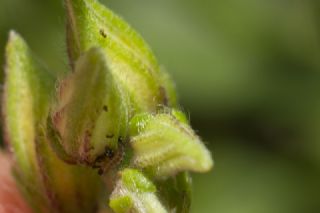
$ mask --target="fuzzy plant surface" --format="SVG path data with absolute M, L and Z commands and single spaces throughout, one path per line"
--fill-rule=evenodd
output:
M 174 84 L 167 72 L 161 69 L 155 57 L 146 43 L 126 22 L 96 0 L 65 0 L 67 19 L 66 33 L 70 70 L 64 77 L 57 76 L 43 65 L 33 54 L 21 36 L 14 31 L 10 31 L 6 51 L 5 80 L 2 105 L 4 136 L 14 162 L 13 173 L 20 190 L 35 212 L 40 213 L 96 213 L 101 212 L 132 213 L 166 213 L 171 212 L 182 213 L 189 212 L 191 197 L 191 178 L 188 172 L 207 172 L 213 167 L 213 161 L 210 153 L 192 129 L 186 116 L 179 108 Z

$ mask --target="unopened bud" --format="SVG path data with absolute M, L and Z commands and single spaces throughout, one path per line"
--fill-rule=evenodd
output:
M 168 176 L 173 175 L 180 171 L 208 172 L 212 168 L 213 162 L 210 153 L 189 125 L 184 115 L 178 111 L 172 110 L 171 113 L 148 114 L 146 113 L 137 115 L 130 121 L 130 142 L 134 151 L 134 164 L 138 167 L 148 169 L 158 178 L 164 178 Z

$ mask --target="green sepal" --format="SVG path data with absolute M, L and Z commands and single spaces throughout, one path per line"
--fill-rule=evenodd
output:
M 3 101 L 3 107 L 2 111 L 4 119 L 5 139 L 10 146 L 13 154 L 14 162 L 14 173 L 19 187 L 33 208 L 38 212 L 45 212 L 48 204 L 45 194 L 41 179 L 42 179 L 38 162 L 35 142 L 38 126 L 43 125 L 43 119 L 48 112 L 48 103 L 53 86 L 53 77 L 44 69 L 43 69 L 32 55 L 24 40 L 12 30 L 9 35 L 9 40 L 6 47 L 6 55 L 5 78 Z
M 16 33 L 11 31 L 6 49 L 6 65 L 5 69 L 6 73 L 3 98 L 3 109 L 6 142 L 8 142 L 11 148 L 14 161 L 14 168 L 13 172 L 18 185 L 24 196 L 34 210 L 34 212 L 45 213 L 60 213 L 91 212 L 96 208 L 98 191 L 101 187 L 94 171 L 87 171 L 82 168 L 68 165 L 59 159 L 50 148 L 46 133 L 46 122 L 49 111 L 49 105 L 53 96 L 54 90 L 54 77 L 35 59 L 24 40 Z M 90 187 L 92 191 L 88 192 L 86 187 Z M 79 201 L 83 204 L 79 207 Z
M 113 211 L 117 213 L 131 212 L 138 213 L 167 213 L 167 211 L 161 203 L 159 199 L 156 194 L 156 188 L 154 184 L 146 177 L 142 173 L 137 170 L 133 169 L 125 169 L 120 172 L 120 180 L 116 184 L 116 186 L 110 197 L 110 201 L 109 204 Z
M 210 153 L 186 121 L 186 117 L 174 110 L 172 113 L 163 113 L 153 114 L 145 113 L 137 115 L 130 120 L 130 142 L 134 152 L 133 162 L 136 167 L 146 169 L 152 175 L 158 178 L 165 178 L 169 176 L 174 175 L 181 171 L 207 172 L 213 167 L 213 161 Z
M 168 178 L 164 180 L 158 180 L 154 183 L 159 190 L 158 194 L 166 208 L 171 210 L 169 211 L 171 212 L 188 213 L 190 212 L 191 198 L 191 192 L 192 184 L 191 177 L 188 172 L 181 172 L 175 176 Z
M 115 151 L 118 147 L 118 140 L 125 137 L 127 133 L 128 113 L 129 108 L 127 104 L 127 99 L 125 94 L 116 83 L 110 69 L 104 53 L 100 48 L 92 48 L 77 60 L 74 72 L 61 81 L 58 90 L 57 103 L 53 110 L 52 117 L 52 123 L 59 137 L 53 141 L 60 143 L 53 147 L 60 147 L 57 151 L 59 152 L 62 148 L 67 155 L 76 163 L 93 165 L 98 158 L 108 151 Z
M 175 92 L 172 85 L 169 81 L 169 76 L 161 71 L 155 58 L 149 47 L 144 41 L 141 36 L 137 33 L 121 18 L 95 0 L 65 0 L 67 15 L 67 39 L 69 56 L 71 64 L 82 54 L 93 46 L 100 46 L 106 53 L 110 63 L 110 68 L 116 78 L 129 95 L 133 113 L 146 111 L 155 112 L 158 105 L 169 104 L 176 104 Z
M 111 199 L 109 204 L 112 209 L 117 213 L 125 213 L 130 212 L 130 211 L 133 207 L 133 202 L 132 198 L 128 195 L 123 195 L 125 196 L 114 197 L 116 198 Z

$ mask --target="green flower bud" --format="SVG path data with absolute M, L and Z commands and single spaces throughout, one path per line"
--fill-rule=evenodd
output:
M 49 107 L 54 89 L 54 77 L 38 63 L 31 53 L 23 39 L 14 32 L 10 32 L 10 36 L 6 49 L 6 75 L 3 98 L 3 110 L 6 142 L 8 142 L 11 148 L 14 161 L 14 172 L 18 185 L 26 198 L 34 209 L 35 212 L 59 212 L 63 213 L 82 212 L 92 212 L 96 207 L 98 190 L 100 187 L 99 182 L 95 174 L 88 170 L 80 167 L 67 165 L 54 154 L 48 145 L 49 144 L 46 133 L 46 122 L 48 115 Z M 90 187 L 92 191 L 88 192 L 86 187 Z
M 156 188 L 154 184 L 140 172 L 138 170 L 130 169 L 126 169 L 120 172 L 121 177 L 117 183 L 115 188 L 111 195 L 109 204 L 112 209 L 117 213 L 135 212 L 136 213 L 166 213 L 167 211 L 160 202 L 156 194 Z
M 188 120 L 183 112 L 174 109 L 178 107 L 175 86 L 170 77 L 158 64 L 148 45 L 144 41 L 126 22 L 95 0 L 64 0 L 67 12 L 67 42 L 69 58 L 72 71 L 59 81 L 38 63 L 21 37 L 12 31 L 6 50 L 6 75 L 3 99 L 3 110 L 6 141 L 10 144 L 15 162 L 14 171 L 18 185 L 36 212 L 69 213 L 81 212 L 86 213 L 109 212 L 108 207 L 98 206 L 101 200 L 110 195 L 110 207 L 117 213 L 131 212 L 140 213 L 159 213 L 174 212 L 185 213 L 189 211 L 191 196 L 191 181 L 188 171 L 201 172 L 209 171 L 213 166 L 213 161 L 209 152 L 191 128 Z M 99 173 L 105 173 L 100 178 L 93 168 L 99 168 Z M 106 183 L 103 187 L 102 180 Z
M 14 32 L 10 31 L 9 40 L 6 47 L 6 64 L 5 71 L 6 75 L 4 87 L 3 102 L 3 108 L 5 135 L 5 140 L 10 146 L 13 153 L 14 164 L 14 172 L 20 188 L 34 209 L 40 212 L 45 212 L 47 201 L 43 195 L 45 193 L 43 185 L 41 185 L 41 177 L 39 165 L 37 160 L 36 139 L 37 124 L 42 122 L 41 119 L 46 112 L 48 98 L 46 94 L 51 92 L 46 85 L 53 85 L 52 77 L 42 69 L 39 66 L 31 55 L 30 51 L 22 38 Z M 37 77 L 41 75 L 43 79 Z M 37 108 L 33 107 L 37 104 Z
M 134 151 L 134 165 L 140 168 L 145 168 L 152 172 L 153 175 L 159 178 L 164 178 L 168 176 L 173 175 L 180 171 L 208 172 L 212 168 L 213 164 L 210 152 L 206 148 L 201 141 L 188 124 L 186 119 L 181 112 L 173 110 L 171 113 L 167 113 L 151 114 L 145 113 L 137 115 L 130 120 L 130 142 Z
M 111 154 L 117 150 L 119 139 L 125 138 L 127 134 L 128 112 L 129 107 L 127 105 L 126 97 L 114 79 L 113 75 L 110 71 L 104 52 L 101 49 L 93 48 L 80 57 L 75 66 L 75 71 L 59 84 L 57 102 L 52 114 L 52 122 L 60 140 L 56 140 L 73 162 L 83 164 L 93 165 L 107 153 Z M 107 160 L 113 156 L 105 156 Z
M 173 89 L 173 84 L 167 74 L 162 72 L 159 67 L 153 54 L 148 46 L 143 40 L 126 22 L 109 10 L 95 0 L 65 0 L 68 17 L 67 36 L 69 57 L 72 64 L 82 53 L 95 46 L 102 47 L 108 58 L 110 69 L 115 78 L 129 95 L 133 113 L 146 111 L 155 112 L 158 105 L 176 106 L 176 101 L 175 92 Z

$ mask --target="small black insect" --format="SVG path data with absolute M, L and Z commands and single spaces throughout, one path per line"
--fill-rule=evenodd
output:
M 99 29 L 101 30 L 99 31 L 101 36 L 105 38 L 107 37 L 107 35 L 103 29 Z
M 121 136 L 118 138 L 118 143 L 123 144 L 123 140 Z
M 105 105 L 104 104 L 103 109 L 106 113 L 108 110 L 108 109 L 107 105 Z
M 114 157 L 115 153 L 113 152 L 115 151 L 109 148 L 106 148 L 105 152 L 105 156 L 110 159 Z
M 101 175 L 102 175 L 107 171 L 115 167 L 120 164 L 120 163 L 123 159 L 124 155 L 124 148 L 121 144 L 118 148 L 119 149 L 115 151 L 107 147 L 106 147 L 104 155 L 103 153 L 104 158 L 103 162 L 99 163 L 98 167 L 99 165 L 98 174 Z M 110 160 L 106 160 L 107 157 Z M 98 163 L 97 160 L 96 162 Z

